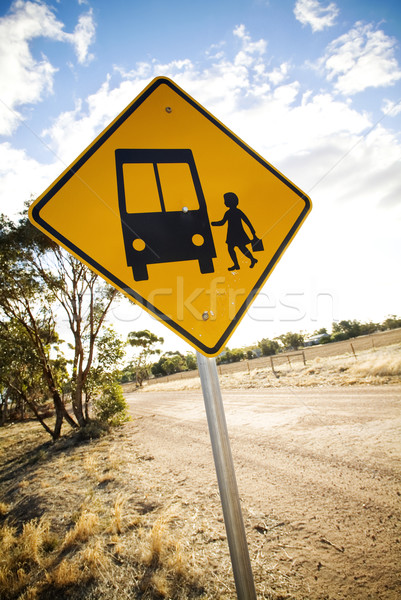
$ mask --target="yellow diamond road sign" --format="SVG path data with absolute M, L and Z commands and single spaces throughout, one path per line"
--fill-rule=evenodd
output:
M 311 204 L 307 196 L 168 78 L 156 78 L 94 141 L 30 207 L 30 220 L 44 232 L 205 355 L 214 356 L 221 351 L 310 210 Z

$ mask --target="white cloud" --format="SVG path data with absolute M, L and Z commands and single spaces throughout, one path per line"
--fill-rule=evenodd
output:
M 9 13 L 0 19 L 0 69 L 2 80 L 2 86 L 0 112 L 0 134 L 9 135 L 14 131 L 21 115 L 17 112 L 17 107 L 38 102 L 42 99 L 44 94 L 52 92 L 54 75 L 57 70 L 43 54 L 39 60 L 33 57 L 29 45 L 35 38 L 42 37 L 63 42 L 71 43 L 74 47 L 77 55 L 78 61 L 82 63 L 89 59 L 88 49 L 94 38 L 94 25 L 91 11 L 81 16 L 74 32 L 70 34 L 63 31 L 63 25 L 55 16 L 51 9 L 44 4 L 28 1 L 16 0 L 12 5 Z
M 11 216 L 15 216 L 24 208 L 24 202 L 29 200 L 31 196 L 36 197 L 46 189 L 59 174 L 62 170 L 62 165 L 51 164 L 49 165 L 42 165 L 32 158 L 27 155 L 25 151 L 13 148 L 9 142 L 0 144 L 0 212 Z
M 35 60 L 30 51 L 28 42 L 36 37 L 42 36 L 46 37 L 57 38 L 61 32 L 60 24 L 46 6 L 30 2 L 26 3 L 19 0 L 13 4 L 10 14 L 0 20 L 0 70 L 2 78 L 2 100 L 6 107 L 0 107 L 0 133 L 10 134 L 15 127 L 19 115 L 6 108 L 12 109 L 16 106 L 24 103 L 33 103 L 39 100 L 42 94 L 52 90 L 53 77 L 55 69 L 43 55 L 40 61 Z
M 283 82 L 287 77 L 289 72 L 290 66 L 289 62 L 285 62 L 280 65 L 280 66 L 276 68 L 272 71 L 267 74 L 268 79 L 273 83 L 271 84 L 277 85 Z
M 223 50 L 226 43 L 224 40 L 216 44 L 211 44 L 208 50 L 206 50 L 206 56 L 210 59 L 217 59 L 221 58 L 224 54 Z
M 333 26 L 336 18 L 339 14 L 339 10 L 336 4 L 333 2 L 324 7 L 318 0 L 297 0 L 294 9 L 295 18 L 304 25 L 310 25 L 313 32 L 321 31 L 327 27 Z
M 311 188 L 337 164 L 336 171 L 344 182 L 342 196 L 346 197 L 352 188 L 352 198 L 375 197 L 377 203 L 389 206 L 400 197 L 393 186 L 394 178 L 390 176 L 400 159 L 401 150 L 396 138 L 378 126 L 363 143 L 357 144 L 373 125 L 367 113 L 353 108 L 351 103 L 329 94 L 310 90 L 303 92 L 300 83 L 289 78 L 289 66 L 284 64 L 270 71 L 266 70 L 265 47 L 261 42 L 254 44 L 243 27 L 239 27 L 235 34 L 243 43 L 235 56 L 230 61 L 225 55 L 202 69 L 187 59 L 161 64 L 156 61 L 139 64 L 129 73 L 117 68 L 115 75 L 122 77 L 116 86 L 113 77 L 109 75 L 98 91 L 84 100 L 77 101 L 75 109 L 63 113 L 44 133 L 49 144 L 61 161 L 59 171 L 69 164 L 117 115 L 147 84 L 152 77 L 162 74 L 173 79 L 248 143 L 307 191 Z M 336 188 L 335 200 L 339 202 L 341 195 L 335 184 L 326 191 L 329 198 Z M 369 146 L 366 141 L 375 139 L 375 143 Z M 375 174 L 380 185 L 374 185 Z M 245 54 L 251 60 L 241 60 Z
M 358 21 L 352 29 L 329 44 L 325 56 L 321 59 L 320 64 L 327 72 L 327 79 L 334 82 L 334 89 L 346 95 L 351 95 L 365 90 L 370 87 L 382 87 L 394 85 L 401 77 L 401 69 L 394 55 L 396 40 L 387 36 L 382 30 L 375 30 L 371 24 L 364 24 Z
M 241 24 L 234 29 L 233 34 L 239 38 L 242 42 L 243 47 L 241 53 L 247 54 L 251 54 L 262 55 L 266 52 L 267 45 L 266 41 L 262 39 L 256 42 L 252 42 L 252 38 L 246 30 L 245 25 Z
M 374 210 L 380 206 L 384 208 L 392 206 L 401 208 L 401 181 L 397 174 L 401 157 L 401 146 L 395 135 L 378 125 L 365 136 L 356 134 L 345 135 L 338 132 L 324 139 L 318 141 L 310 152 L 293 157 L 287 156 L 283 163 L 287 172 L 292 172 L 298 183 L 305 191 L 313 196 L 324 197 L 326 205 L 335 206 L 340 213 L 357 210 L 364 214 L 372 214 Z M 399 218 L 401 213 L 398 209 Z M 307 167 L 308 164 L 314 168 Z
M 91 8 L 88 12 L 80 16 L 76 27 L 73 34 L 65 34 L 65 39 L 74 45 L 77 57 L 79 63 L 86 64 L 94 58 L 93 54 L 88 53 L 89 48 L 94 41 L 96 28 L 93 18 L 93 12 Z
M 262 56 L 264 44 L 258 42 L 256 53 L 246 54 L 246 48 L 256 48 L 241 25 L 234 33 L 245 42 L 231 61 L 225 56 L 201 70 L 188 59 L 161 65 L 156 61 L 138 64 L 131 72 L 116 69 L 123 79 L 118 86 L 113 87 L 111 77 L 107 78 L 101 88 L 84 102 L 78 102 L 74 110 L 63 113 L 45 133 L 54 151 L 67 163 L 71 162 L 100 132 L 145 86 L 152 77 L 162 74 L 173 79 L 213 113 L 224 123 L 270 160 L 281 163 L 291 156 L 309 156 L 317 150 L 321 153 L 318 163 L 323 170 L 328 168 L 343 150 L 343 141 L 362 135 L 373 125 L 366 112 L 354 110 L 350 102 L 334 98 L 330 93 L 315 93 L 311 90 L 301 94 L 301 85 L 297 80 L 289 80 L 290 69 L 287 62 L 268 72 Z M 320 166 L 305 171 L 313 176 L 305 182 L 310 186 L 317 180 L 315 176 Z M 251 60 L 242 60 L 244 53 Z
M 387 116 L 394 117 L 399 114 L 401 113 L 401 100 L 400 100 L 396 103 L 388 99 L 384 99 L 383 102 L 382 108 L 382 112 Z

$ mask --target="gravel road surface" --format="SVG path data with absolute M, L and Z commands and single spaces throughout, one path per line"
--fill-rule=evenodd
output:
M 267 587 L 271 576 L 276 593 L 280 590 L 287 598 L 318 600 L 395 600 L 401 598 L 401 441 L 401 388 L 397 386 L 359 387 L 352 388 L 324 388 L 244 390 L 224 390 L 223 398 L 252 561 L 257 572 L 262 564 Z M 136 442 L 154 459 L 152 467 L 171 492 L 178 489 L 185 501 L 220 520 L 217 486 L 202 396 L 198 391 L 151 392 L 128 393 L 126 397 L 137 425 Z M 258 589 L 262 589 L 261 575 L 255 577 Z

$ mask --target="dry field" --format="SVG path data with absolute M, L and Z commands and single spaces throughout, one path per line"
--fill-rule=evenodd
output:
M 284 365 L 288 365 L 290 363 L 292 367 L 298 363 L 303 363 L 302 350 L 308 364 L 316 359 L 324 359 L 341 356 L 350 357 L 357 361 L 361 352 L 365 355 L 387 346 L 394 346 L 401 343 L 401 329 L 390 330 L 339 342 L 308 347 L 296 352 L 275 355 L 273 358 L 273 364 L 274 368 Z M 220 375 L 229 375 L 239 372 L 248 372 L 251 370 L 267 368 L 271 370 L 271 357 L 261 357 L 261 358 L 220 365 L 218 369 Z M 149 381 L 149 385 L 193 378 L 198 376 L 197 371 L 188 371 Z
M 235 593 L 206 424 L 196 378 L 145 387 L 143 391 L 128 394 L 133 421 L 98 439 L 83 439 L 69 434 L 53 445 L 37 423 L 14 424 L 0 430 L 0 600 L 100 599 L 108 600 L 174 598 L 235 599 Z M 399 502 L 401 495 L 401 453 L 397 429 L 400 417 L 401 377 L 400 344 L 338 357 L 316 358 L 300 363 L 278 365 L 274 372 L 267 366 L 221 376 L 228 404 L 227 414 L 258 598 L 276 600 L 397 600 L 400 596 L 401 539 Z M 258 399 L 252 413 L 248 411 L 253 398 Z
M 281 355 L 274 357 L 273 370 L 270 361 L 263 359 L 235 363 L 229 366 L 237 369 L 222 370 L 219 377 L 221 389 L 242 388 L 250 389 L 288 387 L 301 387 L 367 385 L 401 384 L 401 343 L 372 349 L 360 350 L 356 353 L 349 351 L 341 355 L 308 357 L 305 365 L 300 355 L 290 356 L 290 361 Z M 191 373 L 191 377 L 165 377 L 160 380 L 155 380 L 149 385 L 144 385 L 142 392 L 146 392 L 201 389 L 199 377 L 197 371 Z M 135 389 L 134 384 L 124 384 L 125 391 L 129 392 Z M 320 346 L 323 353 L 328 346 Z

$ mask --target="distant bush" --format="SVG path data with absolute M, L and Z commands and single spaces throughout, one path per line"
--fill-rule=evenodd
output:
M 386 329 L 390 329 L 401 328 L 401 318 L 396 316 L 397 315 L 389 315 L 382 324 L 383 328 Z
M 317 330 L 312 334 L 315 336 L 326 334 L 317 342 L 320 344 L 327 344 L 333 342 L 340 342 L 360 336 L 373 334 L 377 332 L 392 329 L 401 328 L 401 318 L 394 315 L 389 315 L 382 323 L 368 322 L 362 322 L 355 319 L 351 320 L 343 320 L 332 323 L 332 330 L 330 334 L 325 327 Z M 258 342 L 258 346 L 262 352 L 263 356 L 268 356 L 289 350 L 296 350 L 305 345 L 304 335 L 300 333 L 287 332 L 272 340 L 265 338 Z M 281 344 L 276 341 L 279 340 Z
M 282 343 L 285 350 L 296 350 L 304 345 L 304 335 L 301 333 L 288 332 L 278 337 L 278 338 Z
M 280 348 L 279 344 L 276 340 L 272 340 L 265 338 L 258 343 L 259 348 L 261 349 L 263 357 L 264 356 L 269 356 L 277 354 Z
M 234 349 L 230 350 L 229 348 L 225 348 L 223 352 L 218 356 L 216 360 L 217 364 L 226 364 L 240 361 L 245 359 L 246 355 L 244 351 L 240 349 Z

